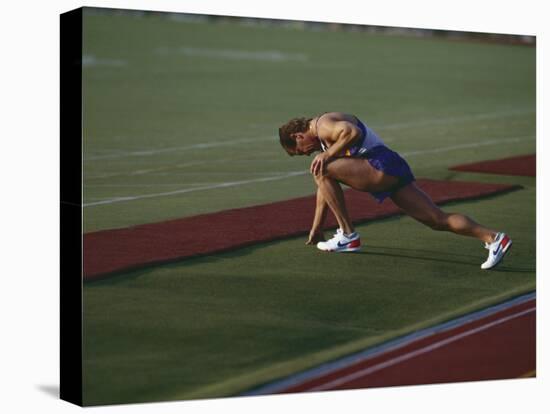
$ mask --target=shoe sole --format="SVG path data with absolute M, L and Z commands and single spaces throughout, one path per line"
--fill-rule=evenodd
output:
M 501 258 L 491 266 L 486 268 L 484 268 L 482 267 L 483 270 L 487 270 L 491 269 L 495 267 L 503 261 L 504 257 L 509 250 L 512 246 L 513 243 L 511 239 L 510 240 L 508 244 L 507 244 L 505 248 L 503 248 L 503 252 Z
M 361 249 L 361 242 L 360 237 L 356 239 L 351 241 L 344 246 L 335 249 L 323 248 L 319 247 L 320 242 L 319 244 L 318 242 L 317 248 L 322 251 L 327 252 L 355 252 Z
M 319 249 L 320 251 L 325 252 L 334 252 L 341 253 L 352 252 L 356 252 L 360 250 L 361 248 L 362 247 L 358 247 L 354 248 L 349 248 L 345 249 L 331 250 Z

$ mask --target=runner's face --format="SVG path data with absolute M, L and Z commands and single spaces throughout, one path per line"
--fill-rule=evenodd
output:
M 301 134 L 297 134 L 295 137 L 296 143 L 296 150 L 295 155 L 309 155 L 320 148 L 319 142 L 317 138 Z

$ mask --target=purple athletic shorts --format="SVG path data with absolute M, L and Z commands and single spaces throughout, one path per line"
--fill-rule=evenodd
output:
M 390 191 L 382 192 L 369 192 L 373 197 L 377 199 L 379 203 L 383 202 L 385 199 L 399 189 L 416 180 L 407 162 L 397 153 L 382 145 L 369 149 L 361 158 L 366 158 L 373 167 L 378 170 L 383 172 L 388 175 L 398 177 L 399 181 L 398 185 Z

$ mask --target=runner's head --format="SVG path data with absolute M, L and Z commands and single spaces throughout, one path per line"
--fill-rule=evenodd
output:
M 313 152 L 320 149 L 320 143 L 318 138 L 312 134 L 309 130 L 311 118 L 294 118 L 279 128 L 280 143 L 287 153 L 292 156 L 297 155 L 309 155 Z

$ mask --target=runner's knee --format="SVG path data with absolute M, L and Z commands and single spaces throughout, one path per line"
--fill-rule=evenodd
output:
M 318 186 L 322 184 L 324 182 L 330 179 L 332 179 L 332 178 L 329 173 L 322 175 L 315 176 L 317 175 L 313 175 L 313 178 L 315 182 Z
M 322 182 L 325 177 L 321 175 L 312 175 L 313 178 L 315 182 L 318 186 L 321 185 Z

